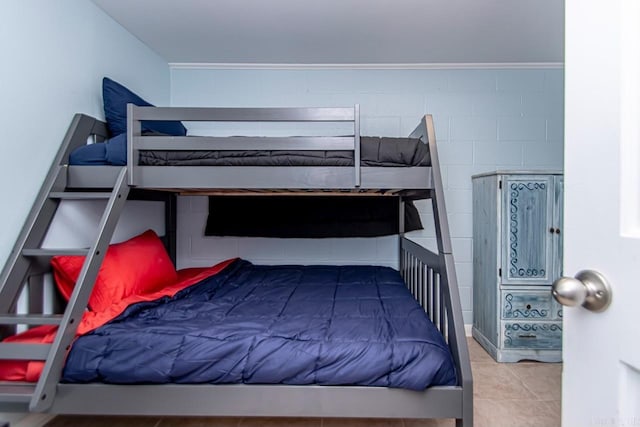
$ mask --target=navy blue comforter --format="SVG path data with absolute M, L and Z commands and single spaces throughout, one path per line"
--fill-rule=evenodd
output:
M 239 259 L 218 274 L 181 291 L 172 298 L 134 304 L 113 321 L 76 340 L 68 357 L 63 376 L 65 382 L 146 383 L 211 383 L 357 385 L 384 386 L 420 390 L 432 385 L 453 385 L 457 381 L 451 354 L 442 337 L 407 290 L 397 271 L 385 267 L 363 266 L 258 266 Z

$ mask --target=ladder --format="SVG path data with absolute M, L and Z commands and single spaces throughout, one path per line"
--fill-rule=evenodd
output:
M 68 188 L 66 159 L 73 146 L 78 144 L 78 129 L 85 126 L 87 133 L 82 144 L 91 133 L 91 125 L 87 116 L 76 115 L 70 129 L 46 178 L 0 276 L 0 325 L 57 325 L 58 329 L 53 344 L 41 344 L 0 343 L 0 360 L 17 360 L 44 361 L 44 367 L 37 383 L 0 383 L 0 404 L 28 407 L 30 411 L 40 412 L 45 411 L 52 405 L 65 360 L 87 304 L 95 281 L 129 192 L 126 167 L 122 167 L 112 187 L 80 192 Z M 84 255 L 85 259 L 77 281 L 63 314 L 59 315 L 27 314 L 15 314 L 15 304 L 22 291 L 34 276 L 39 276 L 50 271 L 49 260 L 55 255 Z M 97 227 L 97 235 L 90 247 L 73 249 L 46 249 L 41 246 L 58 207 L 63 200 L 106 200 L 106 206 Z

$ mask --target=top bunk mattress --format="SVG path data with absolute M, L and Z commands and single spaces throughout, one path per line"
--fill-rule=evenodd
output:
M 147 166 L 296 166 L 354 166 L 353 152 L 344 150 L 324 151 L 268 150 L 251 150 L 229 151 L 141 151 L 139 164 Z M 428 147 L 418 139 L 404 138 L 370 137 L 361 137 L 361 166 L 389 167 L 414 166 L 429 166 Z
M 285 150 L 222 150 L 202 151 L 140 150 L 139 165 L 144 166 L 354 166 L 353 152 L 346 150 L 309 151 Z M 417 138 L 361 137 L 361 166 L 378 167 L 397 167 L 430 166 L 430 158 L 427 145 Z M 98 143 L 81 147 L 70 154 L 69 165 L 126 165 L 126 141 L 123 137 L 111 139 L 108 143 Z

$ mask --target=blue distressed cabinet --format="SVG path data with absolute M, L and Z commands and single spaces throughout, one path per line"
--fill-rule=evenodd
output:
M 473 176 L 473 309 L 474 317 L 472 333 L 474 338 L 499 362 L 516 362 L 522 360 L 561 362 L 562 326 L 562 308 L 551 296 L 551 284 L 562 274 L 562 210 L 563 176 L 558 172 L 520 171 L 497 171 Z

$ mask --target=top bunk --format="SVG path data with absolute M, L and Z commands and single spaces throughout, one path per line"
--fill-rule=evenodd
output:
M 235 195 L 257 194 L 354 195 L 398 195 L 414 199 L 429 198 L 440 176 L 433 121 L 431 115 L 424 115 L 408 138 L 375 138 L 360 136 L 359 105 L 346 108 L 199 108 L 138 106 L 127 104 L 126 157 L 127 183 L 130 187 L 174 192 L 182 194 Z M 293 136 L 271 136 L 269 132 L 256 136 L 179 136 L 147 131 L 149 123 L 176 123 L 181 121 L 240 124 L 259 129 L 273 123 L 301 124 L 330 123 L 346 124 L 352 131 L 349 135 Z M 68 164 L 67 187 L 80 189 L 112 187 L 122 167 L 109 165 L 78 165 Z M 68 163 L 69 153 L 85 144 L 92 135 L 97 143 L 109 138 L 105 122 L 83 115 L 76 115 L 63 145 L 60 165 Z

